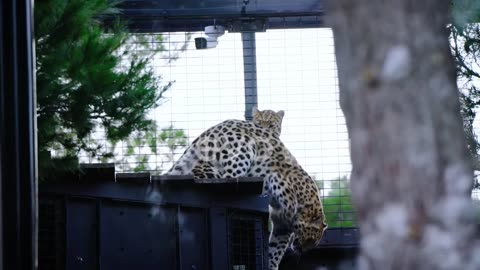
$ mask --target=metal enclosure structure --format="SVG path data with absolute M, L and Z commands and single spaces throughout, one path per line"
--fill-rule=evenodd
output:
M 252 108 L 257 105 L 257 77 L 255 43 L 255 32 L 264 32 L 268 29 L 315 28 L 323 25 L 323 9 L 320 0 L 303 0 L 294 2 L 283 0 L 278 1 L 270 0 L 265 1 L 233 0 L 194 1 L 190 0 L 172 1 L 146 1 L 128 0 L 122 2 L 119 6 L 122 10 L 122 17 L 127 20 L 131 31 L 138 33 L 151 33 L 185 31 L 190 32 L 203 31 L 205 26 L 213 24 L 225 25 L 229 32 L 240 32 L 242 37 L 245 89 L 245 119 L 250 120 L 252 116 Z
M 103 166 L 96 168 L 84 168 L 85 174 L 80 180 L 62 179 L 63 183 L 54 183 L 41 186 L 40 201 L 40 269 L 160 269 L 231 269 L 237 267 L 248 267 L 245 269 L 265 269 L 267 234 L 266 198 L 258 196 L 262 189 L 262 182 L 257 179 L 239 179 L 239 183 L 229 182 L 212 184 L 208 182 L 196 183 L 192 179 L 152 177 L 147 174 L 119 174 L 115 176 L 113 167 Z
M 72 175 L 59 177 L 58 181 L 40 185 L 40 269 L 139 269 L 160 269 L 253 270 L 266 269 L 268 230 L 268 218 L 267 199 L 259 196 L 262 188 L 261 179 L 215 179 L 210 182 L 197 182 L 187 178 L 164 178 L 147 174 L 116 173 L 112 164 L 102 166 L 84 165 L 82 176 Z M 134 33 L 159 33 L 203 31 L 205 26 L 214 23 L 226 26 L 229 32 L 241 34 L 245 104 L 245 118 L 250 120 L 252 107 L 257 105 L 257 70 L 256 33 L 272 29 L 317 28 L 323 25 L 321 1 L 315 0 L 289 1 L 285 0 L 249 1 L 218 0 L 204 1 L 183 0 L 179 1 L 148 1 L 129 0 L 121 2 L 122 16 L 129 21 L 130 30 Z M 315 270 L 324 267 L 331 269 L 354 269 L 353 259 L 358 243 L 358 231 L 354 228 L 327 229 L 321 246 L 303 255 L 300 260 L 289 256 L 282 262 L 281 269 Z
M 228 30 L 239 32 L 263 31 L 267 28 L 273 29 L 320 27 L 323 22 L 323 8 L 320 0 L 301 0 L 292 2 L 287 0 L 265 0 L 261 1 L 255 0 L 205 0 L 197 1 L 193 0 L 163 1 L 126 0 L 121 3 L 120 7 L 123 11 L 122 16 L 130 21 L 131 31 L 146 33 L 172 31 L 201 31 L 205 25 L 211 24 L 214 18 L 219 24 L 228 26 Z
M 235 180 L 229 179 L 217 179 L 202 181 L 179 177 L 161 177 L 144 174 L 115 174 L 112 165 L 83 166 L 84 176 L 62 177 L 61 181 L 40 186 L 40 200 L 39 269 L 95 269 L 99 270 L 118 269 L 180 269 L 214 270 L 237 269 L 260 270 L 267 269 L 268 225 L 268 199 L 260 196 L 263 186 L 261 179 L 247 178 Z M 327 231 L 321 246 L 305 254 L 300 261 L 287 258 L 280 269 L 316 269 L 320 266 L 327 266 L 333 269 L 350 264 L 347 269 L 354 269 L 352 259 L 356 251 L 358 235 L 356 229 L 335 229 Z
M 355 221 L 354 210 L 349 202 L 348 175 L 350 171 L 349 144 L 346 126 L 338 100 L 338 84 L 335 61 L 333 38 L 329 29 L 323 28 L 322 18 L 323 14 L 320 1 L 301 1 L 293 3 L 285 1 L 200 1 L 196 4 L 189 1 L 124 1 L 122 14 L 130 23 L 132 35 L 139 33 L 149 44 L 162 46 L 166 51 L 154 55 L 151 67 L 164 82 L 173 82 L 160 106 L 151 111 L 148 117 L 155 120 L 158 126 L 149 137 L 168 137 L 172 141 L 158 140 L 153 151 L 150 143 L 138 146 L 133 138 L 113 144 L 106 139 L 95 140 L 104 152 L 114 148 L 115 157 L 108 161 L 117 163 L 117 170 L 122 172 L 149 171 L 153 174 L 159 174 L 168 169 L 190 143 L 207 128 L 227 119 L 251 119 L 253 107 L 257 105 L 260 109 L 285 110 L 281 139 L 310 175 L 318 181 L 331 227 L 353 227 Z M 204 27 L 216 23 L 224 26 L 229 31 L 219 39 L 218 47 L 199 51 L 190 37 L 204 37 Z M 84 153 L 80 162 L 102 162 L 101 158 Z M 173 132 L 184 132 L 186 139 L 176 144 Z M 143 47 L 132 41 L 132 48 Z M 163 133 L 167 128 L 172 128 L 173 133 Z M 99 138 L 104 131 L 100 130 L 95 136 Z

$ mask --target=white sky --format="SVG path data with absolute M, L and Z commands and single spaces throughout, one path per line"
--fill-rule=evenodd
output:
M 348 138 L 344 119 L 338 103 L 338 87 L 332 33 L 330 29 L 293 29 L 291 30 L 273 30 L 256 34 L 258 99 L 259 109 L 285 110 L 285 115 L 281 138 L 286 145 L 308 172 L 318 180 L 330 180 L 349 174 L 350 166 L 348 147 Z M 196 50 L 192 39 L 186 52 L 182 53 L 179 59 L 169 64 L 165 63 L 164 59 L 158 59 L 155 64 L 159 73 L 167 80 L 175 80 L 174 84 L 167 94 L 164 103 L 151 114 L 161 127 L 165 127 L 172 123 L 176 128 L 185 129 L 191 141 L 207 128 L 227 119 L 244 119 L 244 98 L 243 63 L 241 35 L 237 33 L 227 33 L 220 38 L 217 48 L 205 50 Z M 184 33 L 172 33 L 169 38 L 171 42 L 184 40 Z M 202 34 L 197 32 L 194 37 Z
M 324 196 L 328 194 L 331 181 L 338 177 L 349 175 L 351 167 L 348 147 L 348 137 L 343 115 L 339 106 L 337 77 L 332 32 L 326 28 L 311 29 L 270 30 L 264 33 L 256 33 L 258 102 L 259 109 L 285 110 L 285 115 L 282 131 L 281 139 L 311 176 L 325 182 Z M 204 50 L 195 50 L 193 37 L 185 50 L 176 61 L 168 62 L 168 53 L 157 57 L 154 62 L 155 72 L 163 77 L 164 81 L 176 81 L 166 94 L 162 105 L 151 112 L 150 116 L 157 121 L 159 128 L 168 127 L 171 123 L 176 128 L 185 130 L 190 142 L 206 129 L 226 119 L 244 119 L 244 89 L 242 45 L 240 33 L 226 33 L 221 37 L 216 48 Z M 173 55 L 185 39 L 185 33 L 165 33 L 168 43 L 164 44 Z M 170 167 L 171 163 L 162 163 L 165 159 L 162 153 L 168 150 L 162 147 L 160 155 L 149 155 L 149 168 L 162 166 L 164 171 Z M 139 153 L 146 153 L 144 149 L 136 149 L 136 155 L 126 156 L 126 146 L 116 148 L 117 159 L 123 159 L 128 163 L 134 164 Z M 183 153 L 184 147 L 177 151 L 175 160 Z M 122 170 L 122 164 L 118 164 L 117 172 Z M 203 33 L 194 33 L 195 38 Z

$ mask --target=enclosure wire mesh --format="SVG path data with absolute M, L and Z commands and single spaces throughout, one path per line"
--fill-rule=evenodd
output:
M 318 183 L 321 190 L 328 222 L 330 227 L 346 227 L 353 226 L 353 212 L 350 201 L 348 183 L 350 168 L 348 136 L 343 115 L 339 106 L 338 93 L 338 81 L 336 69 L 332 31 L 326 28 L 300 29 L 269 30 L 264 33 L 256 33 L 258 103 L 259 109 L 285 110 L 281 139 L 305 169 Z M 107 162 L 116 162 L 116 172 L 149 171 L 156 175 L 166 171 L 178 159 L 188 145 L 207 128 L 227 119 L 244 119 L 245 108 L 242 42 L 241 33 L 227 33 L 219 39 L 219 44 L 215 49 L 196 50 L 193 37 L 203 36 L 203 33 L 168 32 L 148 35 L 150 42 L 160 42 L 166 50 L 155 55 L 152 65 L 154 72 L 161 77 L 164 84 L 172 81 L 172 87 L 165 93 L 160 106 L 149 113 L 149 117 L 158 123 L 152 138 L 148 139 L 145 134 L 139 134 L 131 139 L 119 142 L 113 147 L 107 140 L 103 142 L 105 149 L 113 149 L 115 156 Z M 92 163 L 106 161 L 84 155 L 80 162 Z M 101 130 L 93 135 L 97 141 L 105 137 Z
M 113 148 L 111 143 L 104 139 L 103 144 L 106 150 L 113 149 L 115 158 L 108 161 L 116 163 L 116 172 L 149 171 L 155 174 L 160 174 L 169 168 L 180 156 L 188 145 L 207 128 L 226 119 L 242 119 L 244 115 L 244 96 L 242 48 L 240 34 L 231 33 L 222 37 L 218 47 L 210 50 L 196 50 L 194 40 L 190 36 L 200 36 L 204 33 L 168 32 L 148 35 L 151 42 L 160 42 L 166 50 L 156 54 L 152 62 L 152 68 L 156 75 L 162 79 L 163 85 L 171 82 L 172 86 L 163 96 L 158 107 L 149 113 L 149 118 L 156 121 L 158 127 L 153 132 L 153 137 L 150 141 L 144 133 L 133 135 L 131 139 L 119 142 Z M 81 162 L 92 163 L 105 161 L 99 158 L 89 156 L 84 153 L 81 157 Z M 91 136 L 97 141 L 102 141 L 105 137 L 105 132 L 100 129 Z
M 260 109 L 285 110 L 281 139 L 304 168 L 318 183 L 321 188 L 327 221 L 330 227 L 348 227 L 354 225 L 354 217 L 349 194 L 348 180 L 351 167 L 349 153 L 349 141 L 343 114 L 339 106 L 338 83 L 334 51 L 333 36 L 329 28 L 313 29 L 272 30 L 265 33 L 257 33 L 256 37 L 257 51 L 257 59 L 258 101 Z
M 350 166 L 348 139 L 344 118 L 339 106 L 338 89 L 332 32 L 325 28 L 269 30 L 264 33 L 256 33 L 258 100 L 260 109 L 286 110 L 281 138 L 308 173 L 317 180 L 321 189 L 328 221 L 330 227 L 354 225 L 348 185 Z M 164 46 L 165 50 L 155 55 L 152 65 L 155 73 L 162 78 L 163 84 L 173 82 L 172 87 L 165 93 L 161 106 L 150 112 L 149 117 L 157 121 L 157 127 L 153 132 L 153 139 L 141 134 L 113 145 L 105 137 L 105 131 L 98 129 L 92 136 L 92 147 L 99 142 L 105 151 L 113 150 L 114 158 L 105 159 L 80 153 L 80 163 L 116 162 L 116 172 L 149 171 L 158 175 L 168 169 L 195 137 L 207 128 L 226 119 L 243 119 L 245 102 L 241 35 L 237 33 L 227 33 L 219 39 L 219 44 L 215 49 L 195 50 L 193 37 L 203 36 L 202 32 L 187 33 L 183 32 L 164 32 L 146 35 L 152 44 L 158 43 Z M 471 194 L 480 210 L 480 191 L 476 190 Z M 62 155 L 62 149 L 53 149 L 52 155 Z
M 65 242 L 64 234 L 65 214 L 63 210 L 63 206 L 59 200 L 50 199 L 46 199 L 39 202 L 39 215 L 40 217 L 38 227 L 38 270 L 54 270 L 58 269 L 59 270 L 64 268 Z
M 321 189 L 328 221 L 330 227 L 353 226 L 354 217 L 350 201 L 348 182 L 350 166 L 348 137 L 344 118 L 338 101 L 338 85 L 332 33 L 330 29 L 323 28 L 306 29 L 269 30 L 264 33 L 256 33 L 258 103 L 259 109 L 285 110 L 285 116 L 282 129 L 281 139 L 300 163 L 318 183 Z M 240 33 L 227 33 L 219 39 L 217 48 L 205 50 L 196 50 L 193 37 L 203 36 L 203 33 L 168 32 L 149 35 L 150 42 L 161 42 L 165 50 L 155 55 L 152 66 L 157 76 L 161 77 L 164 84 L 172 81 L 172 87 L 165 93 L 160 105 L 148 115 L 157 122 L 157 128 L 154 132 L 154 140 L 148 140 L 143 133 L 131 139 L 117 143 L 114 148 L 106 139 L 103 147 L 113 149 L 115 155 L 116 171 L 150 171 L 154 174 L 160 174 L 169 168 L 180 156 L 188 145 L 207 128 L 227 119 L 244 119 L 245 104 L 242 49 L 242 42 Z M 83 156 L 81 162 L 100 162 L 98 158 Z M 94 134 L 97 140 L 105 137 L 101 130 Z
M 262 218 L 246 215 L 239 215 L 231 214 L 229 221 L 229 234 L 228 238 L 231 269 L 236 270 L 260 270 L 264 269 L 264 261 L 262 257 L 262 250 L 264 250 L 265 241 L 262 238 Z

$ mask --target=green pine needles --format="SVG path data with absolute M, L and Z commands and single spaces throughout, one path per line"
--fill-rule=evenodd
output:
M 76 168 L 78 155 L 82 150 L 92 156 L 109 157 L 112 153 L 101 151 L 102 147 L 92 139 L 92 133 L 99 128 L 103 128 L 109 141 L 116 142 L 126 138 L 135 131 L 148 130 L 155 126 L 153 121 L 146 118 L 147 111 L 158 106 L 163 93 L 171 86 L 170 82 L 163 83 L 160 77 L 149 66 L 155 53 L 163 50 L 161 35 L 134 35 L 126 33 L 124 25 L 117 21 L 108 27 L 102 24 L 102 16 L 114 16 L 119 12 L 109 0 L 44 0 L 35 2 L 36 77 L 37 91 L 37 115 L 39 158 L 39 169 L 40 176 L 51 169 Z M 53 149 L 62 152 L 53 162 L 48 153 Z

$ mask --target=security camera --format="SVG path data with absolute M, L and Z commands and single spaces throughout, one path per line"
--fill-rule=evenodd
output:
M 217 25 L 213 25 L 215 26 L 209 26 L 205 27 L 205 33 L 206 37 L 201 37 L 195 38 L 195 43 L 196 49 L 202 49 L 215 48 L 218 44 L 218 37 L 222 36 L 225 32 L 225 27 Z
M 217 38 L 207 37 L 197 37 L 199 38 L 195 38 L 195 43 L 196 49 L 202 49 L 215 48 L 218 44 Z
M 213 26 L 206 26 L 205 29 L 205 34 L 210 37 L 215 37 L 217 38 L 221 36 L 225 33 L 225 27 L 219 25 L 215 25 Z

